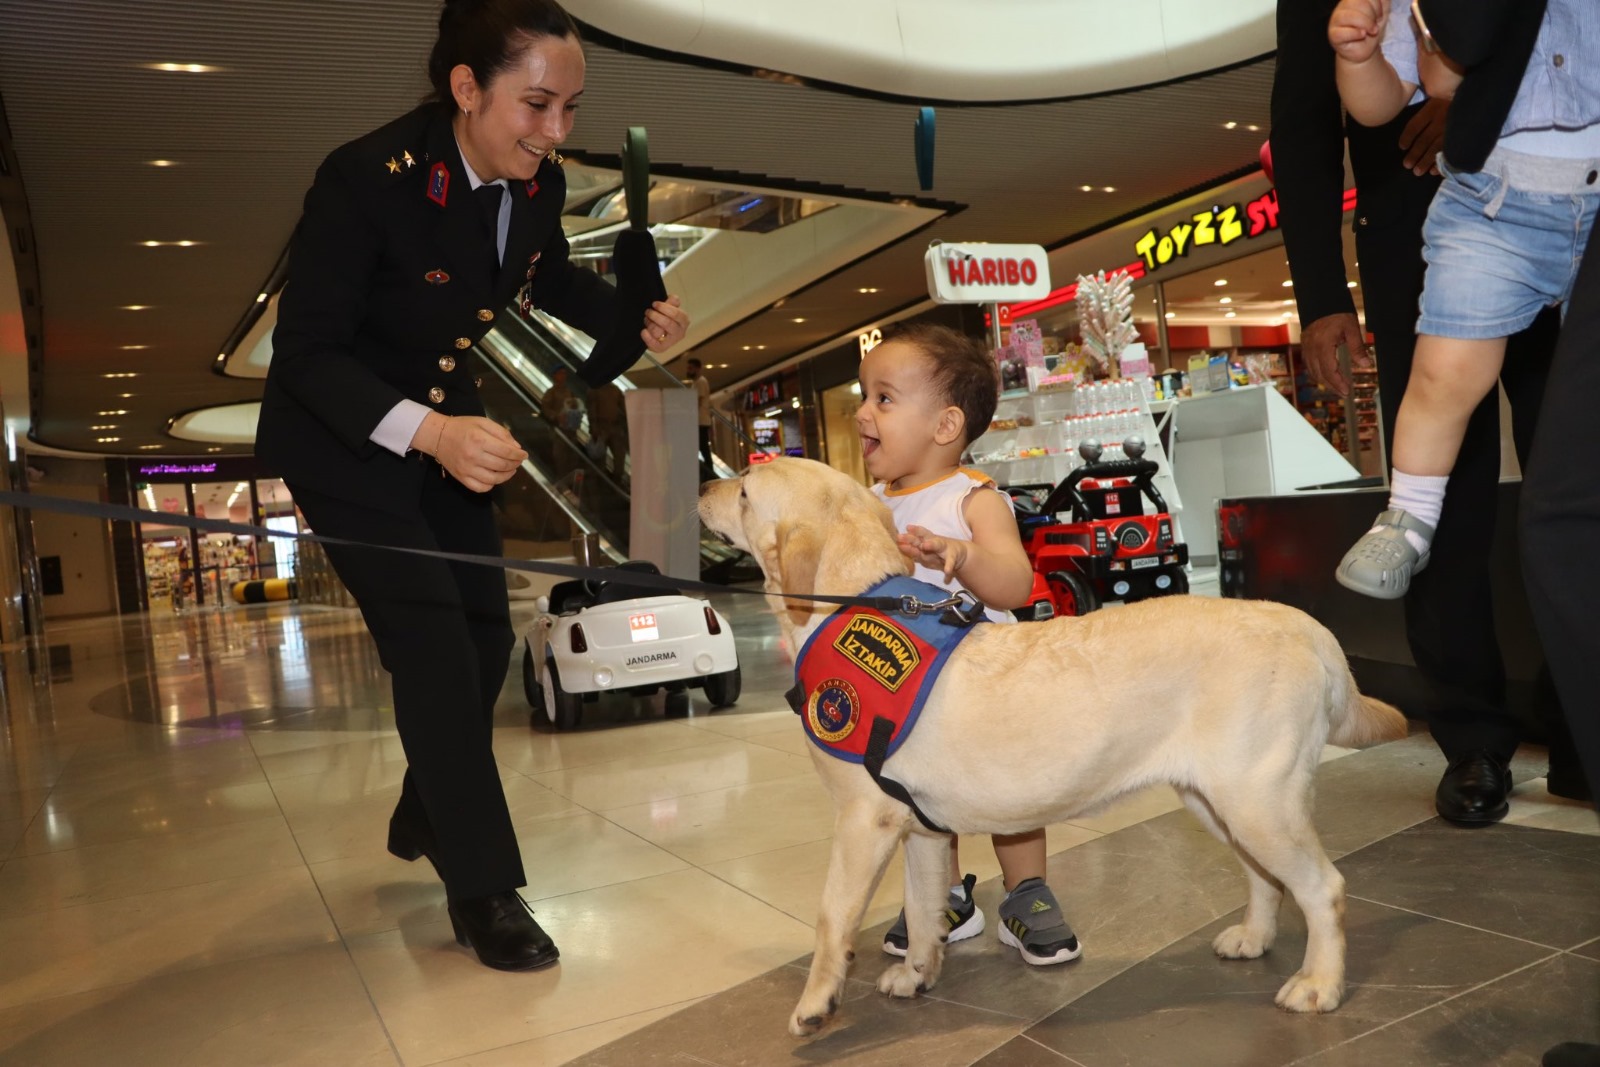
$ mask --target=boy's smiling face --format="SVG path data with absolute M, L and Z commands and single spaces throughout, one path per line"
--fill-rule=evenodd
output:
M 933 381 L 932 365 L 917 349 L 899 342 L 888 341 L 871 350 L 862 360 L 859 375 L 863 400 L 855 416 L 868 472 L 875 480 L 886 482 L 898 489 L 897 482 L 952 465 L 959 461 L 964 421 L 959 408 L 948 405 Z M 945 456 L 951 445 L 955 445 L 954 455 Z

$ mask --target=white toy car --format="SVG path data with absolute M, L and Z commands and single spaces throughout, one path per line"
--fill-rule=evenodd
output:
M 643 695 L 665 688 L 666 714 L 679 717 L 690 711 L 689 687 L 701 687 L 713 709 L 735 704 L 741 692 L 741 677 L 732 630 L 726 619 L 704 600 L 619 581 L 563 581 L 538 601 L 540 615 L 524 640 L 523 681 L 533 726 L 572 729 L 580 724 L 584 704 L 609 691 Z M 652 563 L 631 560 L 618 569 L 660 573 Z

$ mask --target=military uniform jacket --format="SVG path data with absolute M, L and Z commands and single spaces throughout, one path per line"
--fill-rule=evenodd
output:
M 493 327 L 515 297 L 599 338 L 616 322 L 616 290 L 594 273 L 572 265 L 560 221 L 567 186 L 560 167 L 546 159 L 532 182 L 509 182 L 512 207 L 504 257 L 496 278 L 493 243 L 466 174 L 445 108 L 432 103 L 332 152 L 317 172 L 293 237 L 257 434 L 257 453 L 265 465 L 290 483 L 377 509 L 403 513 L 415 506 L 421 479 L 432 467 L 414 454 L 404 459 L 369 440 L 381 420 L 404 397 L 449 415 L 485 414 L 465 355 Z

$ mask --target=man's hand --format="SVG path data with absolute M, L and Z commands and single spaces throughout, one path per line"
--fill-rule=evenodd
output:
M 1389 15 L 1389 5 L 1383 0 L 1341 0 L 1331 16 L 1328 31 L 1329 42 L 1338 57 L 1350 63 L 1365 63 L 1378 53 Z
M 640 334 L 648 350 L 656 354 L 664 353 L 684 339 L 690 322 L 689 314 L 681 308 L 681 299 L 674 294 L 665 301 L 654 302 L 645 312 L 645 325 Z
M 486 418 L 471 416 L 448 417 L 436 412 L 429 412 L 413 439 L 413 447 L 432 455 L 448 473 L 472 491 L 482 493 L 510 479 L 527 455 L 505 428 Z
M 936 536 L 923 527 L 912 525 L 897 537 L 897 543 L 901 553 L 923 567 L 940 571 L 948 582 L 966 562 L 970 541 Z
M 1349 351 L 1353 368 L 1369 370 L 1374 366 L 1359 321 L 1354 313 L 1339 313 L 1319 318 L 1303 329 L 1301 341 L 1302 354 L 1310 373 L 1315 380 L 1331 389 L 1341 397 L 1349 397 L 1350 385 L 1339 365 L 1337 350 L 1340 345 L 1345 345 Z
M 1404 154 L 1404 165 L 1420 176 L 1429 172 L 1439 174 L 1436 159 L 1443 146 L 1450 100 L 1429 97 L 1406 124 L 1398 143 Z

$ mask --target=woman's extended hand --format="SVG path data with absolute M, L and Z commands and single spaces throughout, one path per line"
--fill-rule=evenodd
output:
M 645 326 L 640 334 L 647 348 L 653 353 L 660 354 L 675 346 L 685 337 L 690 321 L 688 314 L 682 310 L 680 298 L 674 294 L 665 301 L 658 301 L 645 311 Z
M 436 412 L 429 412 L 413 439 L 413 446 L 434 457 L 448 473 L 474 492 L 484 492 L 508 480 L 528 455 L 505 428 L 487 418 L 472 416 L 445 416 Z

